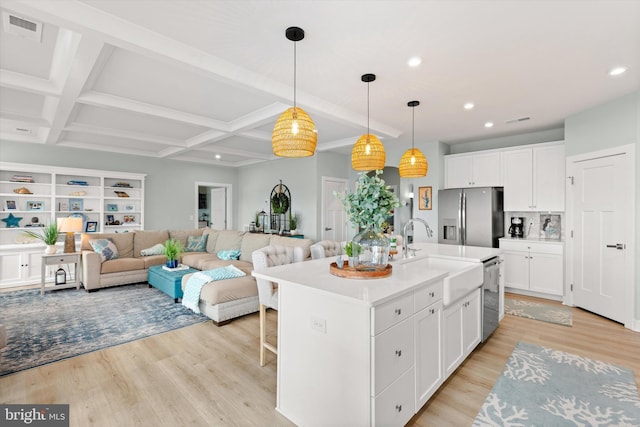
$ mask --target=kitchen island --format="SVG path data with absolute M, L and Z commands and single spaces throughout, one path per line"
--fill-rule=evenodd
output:
M 330 274 L 329 264 L 335 260 L 331 258 L 315 260 L 254 271 L 252 275 L 278 283 L 279 293 L 278 332 L 278 380 L 276 409 L 296 424 L 303 426 L 344 426 L 404 425 L 480 342 L 481 333 L 480 314 L 480 289 L 483 279 L 482 261 L 500 254 L 498 249 L 462 247 L 432 244 L 415 244 L 416 257 L 406 260 L 397 259 L 391 262 L 393 270 L 390 276 L 378 279 L 345 279 Z

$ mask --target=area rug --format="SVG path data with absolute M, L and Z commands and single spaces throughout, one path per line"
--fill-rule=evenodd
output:
M 576 355 L 523 342 L 519 342 L 507 362 L 504 370 L 483 405 L 472 426 L 640 426 L 640 399 L 633 373 L 630 369 Z
M 572 326 L 572 310 L 569 308 L 557 306 L 541 303 L 504 297 L 505 310 L 505 314 L 537 320 L 567 326 Z
M 0 351 L 0 376 L 146 337 L 205 321 L 206 317 L 192 312 L 162 292 L 145 284 L 136 284 L 103 289 L 92 293 L 70 289 L 46 292 L 42 297 L 39 289 L 0 293 L 0 322 L 7 327 L 8 345 Z

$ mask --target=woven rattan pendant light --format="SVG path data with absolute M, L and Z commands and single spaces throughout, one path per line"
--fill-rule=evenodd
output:
M 406 151 L 400 159 L 399 170 L 399 174 L 401 178 L 412 178 L 423 177 L 427 175 L 428 167 L 428 163 L 426 158 L 422 152 L 418 149 L 414 148 L 415 118 L 415 107 L 419 105 L 419 101 L 410 101 L 407 105 L 412 108 L 412 148 Z
M 304 30 L 298 27 L 288 27 L 285 34 L 288 39 L 294 42 L 294 105 L 283 113 L 278 119 L 275 124 L 272 135 L 272 145 L 273 151 L 276 156 L 294 158 L 305 157 L 314 155 L 317 143 L 317 131 L 314 123 L 307 113 L 296 105 L 296 42 L 304 39 Z
M 376 76 L 373 74 L 363 74 L 361 80 L 367 84 L 367 133 L 361 136 L 355 144 L 352 150 L 352 168 L 357 171 L 363 171 L 380 170 L 384 169 L 386 158 L 384 147 L 380 140 L 374 135 L 369 132 L 369 83 L 375 80 Z

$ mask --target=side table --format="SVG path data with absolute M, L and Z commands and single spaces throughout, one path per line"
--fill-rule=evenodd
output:
M 42 256 L 41 271 L 41 295 L 44 295 L 45 290 L 51 290 L 66 289 L 74 287 L 79 290 L 81 281 L 80 279 L 81 263 L 81 252 L 75 252 L 73 253 L 51 254 L 52 255 L 44 254 Z M 45 286 L 46 270 L 47 266 L 61 265 L 62 264 L 75 264 L 74 271 L 74 282 L 60 285 Z

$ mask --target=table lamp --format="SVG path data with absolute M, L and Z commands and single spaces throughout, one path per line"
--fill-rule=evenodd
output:
M 57 224 L 59 232 L 63 232 L 66 233 L 64 251 L 64 253 L 72 253 L 76 252 L 75 245 L 75 238 L 74 233 L 83 231 L 82 230 L 83 221 L 82 218 L 74 217 L 68 217 L 64 218 L 57 218 Z

